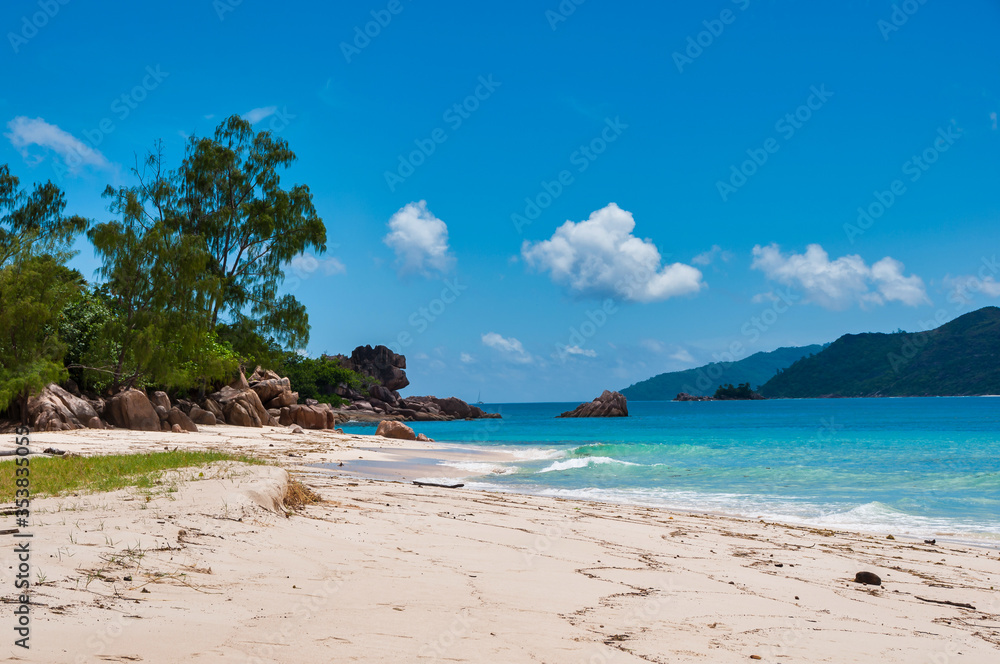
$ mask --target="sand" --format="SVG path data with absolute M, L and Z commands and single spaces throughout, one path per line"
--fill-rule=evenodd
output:
M 14 661 L 61 662 L 623 662 L 1000 662 L 1000 556 L 997 551 L 953 544 L 926 545 L 921 542 L 647 508 L 458 489 L 419 488 L 409 482 L 363 480 L 344 471 L 387 460 L 475 453 L 370 437 L 313 432 L 294 436 L 279 428 L 247 429 L 220 426 L 189 435 L 112 431 L 34 434 L 32 444 L 83 453 L 160 450 L 166 447 L 232 449 L 268 457 L 283 467 L 222 463 L 170 472 L 151 494 L 135 489 L 33 500 L 32 576 L 45 578 L 36 588 L 30 652 L 13 646 L 11 611 L 0 652 Z M 316 488 L 325 501 L 288 516 L 280 502 L 289 474 Z M 14 598 L 11 535 L 3 535 L 3 601 Z M 866 569 L 882 576 L 881 588 L 853 583 L 854 574 Z M 923 601 L 917 598 L 974 605 L 971 609 Z M 316 463 L 333 463 L 334 473 L 308 467 Z M 427 474 L 420 466 L 396 472 Z

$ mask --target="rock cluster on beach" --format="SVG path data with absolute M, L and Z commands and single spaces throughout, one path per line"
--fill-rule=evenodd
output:
M 379 421 L 387 419 L 410 421 L 444 421 L 462 419 L 499 418 L 498 414 L 488 413 L 455 397 L 441 398 L 430 396 L 401 397 L 398 390 L 410 385 L 405 373 L 406 361 L 405 356 L 392 352 L 388 347 L 381 346 L 363 346 L 356 348 L 349 358 L 342 355 L 335 357 L 344 367 L 371 378 L 379 383 L 368 388 L 367 396 L 346 386 L 339 387 L 335 393 L 353 403 L 337 411 L 346 415 L 348 419 L 358 421 Z
M 340 408 L 308 398 L 302 404 L 288 378 L 258 367 L 249 378 L 241 371 L 233 382 L 210 394 L 193 400 L 177 399 L 172 402 L 167 392 L 157 391 L 150 394 L 138 389 L 125 389 L 108 398 L 82 394 L 72 381 L 67 382 L 68 389 L 53 383 L 28 401 L 28 422 L 36 432 L 110 427 L 146 431 L 198 432 L 198 427 L 222 424 L 247 427 L 280 426 L 303 429 L 330 430 L 347 421 L 437 421 L 499 417 L 454 397 L 442 398 L 431 396 L 401 397 L 398 390 L 410 385 L 405 373 L 406 358 L 383 346 L 356 348 L 350 357 L 336 356 L 343 366 L 366 376 L 372 381 L 365 394 L 341 384 L 335 394 L 351 402 Z
M 572 411 L 565 412 L 557 417 L 563 418 L 600 417 L 628 417 L 627 399 L 621 393 L 605 390 L 600 396 L 590 402 L 582 404 Z

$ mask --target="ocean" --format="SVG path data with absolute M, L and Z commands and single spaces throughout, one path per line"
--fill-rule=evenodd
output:
M 503 414 L 500 420 L 408 423 L 440 442 L 479 447 L 499 447 L 513 452 L 516 460 L 509 463 L 451 462 L 469 472 L 468 487 L 716 513 L 834 529 L 957 540 L 1000 547 L 1000 397 L 956 397 L 948 398 L 845 399 L 702 402 L 631 402 L 629 418 L 556 419 L 557 414 L 575 407 L 578 403 L 489 404 L 483 409 Z M 371 426 L 348 426 L 344 430 L 372 434 Z M 424 479 L 435 480 L 432 467 Z

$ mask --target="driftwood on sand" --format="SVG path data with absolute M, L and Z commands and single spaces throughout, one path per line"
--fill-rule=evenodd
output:
M 420 486 L 434 487 L 443 488 L 447 488 L 451 489 L 456 488 L 460 488 L 464 487 L 464 483 L 452 484 L 444 484 L 427 482 L 413 481 L 413 484 Z

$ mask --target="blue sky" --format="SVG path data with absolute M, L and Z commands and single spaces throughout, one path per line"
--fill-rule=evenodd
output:
M 680 3 L 517 1 L 482 6 L 456 2 L 282 2 L 210 0 L 141 3 L 10 0 L 1 6 L 0 160 L 26 183 L 51 179 L 67 190 L 70 212 L 105 220 L 103 186 L 128 182 L 128 167 L 159 138 L 176 165 L 188 134 L 208 135 L 226 115 L 243 114 L 287 139 L 299 158 L 283 182 L 309 184 L 328 230 L 328 253 L 290 265 L 286 287 L 307 305 L 313 325 L 309 353 L 348 352 L 358 344 L 388 343 L 407 356 L 412 393 L 496 401 L 579 401 L 660 373 L 783 346 L 831 341 L 846 332 L 917 330 L 998 301 L 999 52 L 1000 4 L 983 0 L 813 3 L 717 0 Z M 97 266 L 85 243 L 74 264 L 89 276 Z

